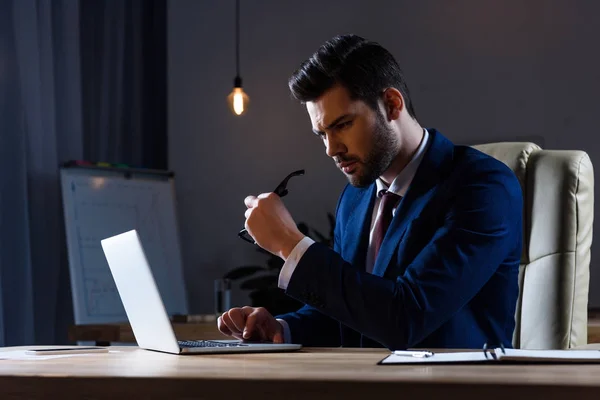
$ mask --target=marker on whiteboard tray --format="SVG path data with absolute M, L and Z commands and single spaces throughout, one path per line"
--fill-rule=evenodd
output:
M 79 166 L 88 166 L 93 165 L 93 163 L 89 161 L 81 160 L 75 160 L 71 162 L 74 163 L 72 164 Z

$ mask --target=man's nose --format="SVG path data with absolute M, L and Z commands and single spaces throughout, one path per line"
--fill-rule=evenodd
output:
M 332 158 L 337 155 L 344 152 L 345 147 L 342 142 L 336 139 L 333 135 L 327 134 L 325 138 L 326 154 L 330 157 Z

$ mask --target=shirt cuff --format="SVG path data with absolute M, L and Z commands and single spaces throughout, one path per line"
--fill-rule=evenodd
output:
M 288 324 L 287 321 L 286 321 L 282 319 L 277 319 L 278 322 L 282 325 L 283 331 L 283 335 L 284 343 L 289 344 L 291 343 L 291 332 Z
M 286 290 L 293 273 L 297 265 L 301 258 L 309 247 L 316 242 L 308 237 L 306 236 L 297 244 L 289 255 L 283 266 L 279 275 L 278 283 L 278 287 L 284 290 Z

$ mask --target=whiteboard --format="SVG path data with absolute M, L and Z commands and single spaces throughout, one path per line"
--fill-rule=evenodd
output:
M 100 243 L 102 239 L 134 229 L 138 232 L 168 314 L 188 314 L 176 214 L 173 175 L 168 173 L 116 168 L 65 166 L 60 169 L 64 216 L 75 324 L 126 322 L 127 317 Z

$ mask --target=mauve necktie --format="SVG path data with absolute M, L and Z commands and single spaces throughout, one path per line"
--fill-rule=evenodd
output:
M 388 191 L 383 191 L 380 204 L 380 210 L 379 217 L 375 223 L 373 234 L 374 260 L 376 260 L 384 237 L 393 217 L 393 210 L 401 198 L 399 195 Z

